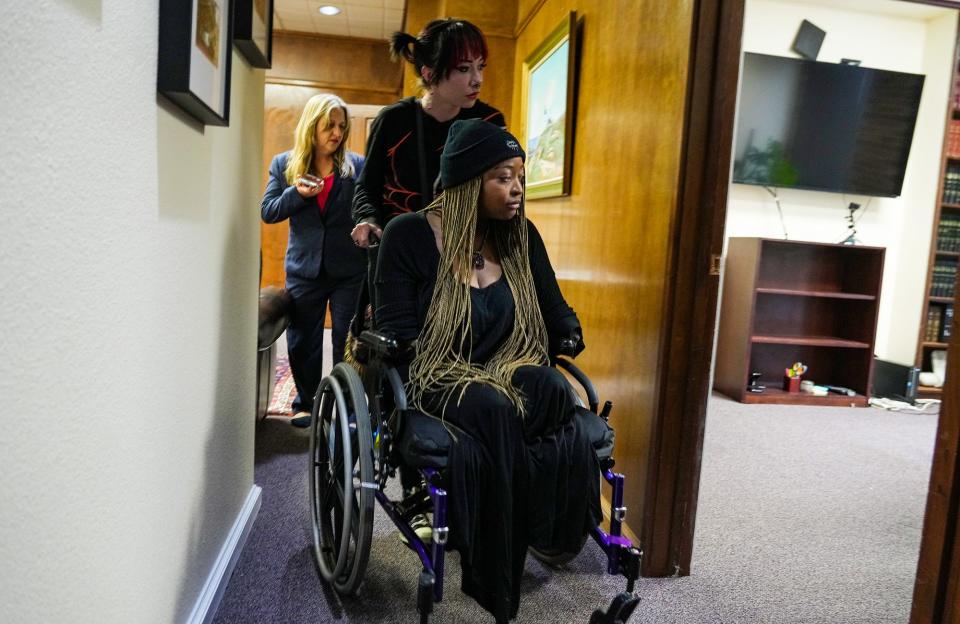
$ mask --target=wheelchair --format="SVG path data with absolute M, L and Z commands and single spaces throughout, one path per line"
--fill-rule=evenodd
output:
M 360 334 L 362 374 L 352 364 L 340 363 L 320 382 L 315 398 L 310 431 L 309 494 L 313 525 L 313 550 L 321 577 L 341 595 L 354 595 L 360 587 L 370 556 L 375 501 L 381 506 L 422 563 L 416 602 L 421 624 L 428 622 L 434 603 L 443 600 L 445 546 L 448 540 L 444 470 L 452 440 L 447 428 L 455 426 L 409 408 L 401 377 L 394 365 L 401 348 L 394 339 L 368 329 Z M 596 610 L 589 622 L 601 624 L 626 622 L 639 600 L 632 592 L 639 574 L 642 552 L 621 534 L 626 508 L 623 503 L 624 476 L 613 471 L 613 431 L 607 422 L 612 405 L 608 400 L 601 409 L 593 384 L 568 358 L 555 357 L 553 363 L 567 372 L 583 389 L 587 402 L 586 406 L 577 392 L 578 410 L 599 459 L 602 475 L 612 488 L 609 533 L 598 526 L 590 534 L 607 556 L 607 573 L 626 577 L 626 592 L 616 596 L 607 612 Z M 419 471 L 426 485 L 419 495 L 396 501 L 385 495 L 385 486 L 402 464 Z M 410 527 L 412 517 L 426 511 L 432 512 L 432 540 L 425 544 Z M 570 561 L 579 553 L 543 552 L 530 549 L 529 553 L 548 566 L 560 566 Z M 576 342 L 568 339 L 561 344 L 561 353 L 572 354 Z

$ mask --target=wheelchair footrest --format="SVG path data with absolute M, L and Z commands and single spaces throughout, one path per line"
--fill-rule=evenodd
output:
M 620 571 L 625 577 L 627 581 L 627 592 L 632 594 L 636 580 L 640 574 L 640 567 L 642 556 L 642 552 L 635 547 L 626 548 L 621 552 L 619 561 L 620 567 Z
M 632 595 L 631 593 L 621 593 L 613 599 L 609 608 L 606 612 L 599 610 L 594 611 L 590 620 L 590 624 L 625 624 L 629 619 L 641 598 Z

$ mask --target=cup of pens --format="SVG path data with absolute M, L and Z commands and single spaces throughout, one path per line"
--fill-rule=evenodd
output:
M 796 362 L 790 367 L 785 369 L 783 388 L 787 393 L 799 393 L 800 391 L 801 378 L 806 371 L 808 367 L 801 362 Z

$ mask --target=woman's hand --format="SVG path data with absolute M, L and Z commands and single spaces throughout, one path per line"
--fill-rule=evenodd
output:
M 297 182 L 296 187 L 297 192 L 305 199 L 316 197 L 322 190 L 324 186 L 324 179 L 308 174 L 304 174 Z
M 371 237 L 376 237 L 378 240 L 382 235 L 382 229 L 373 223 L 365 222 L 355 226 L 351 233 L 351 237 L 355 245 L 365 249 L 370 247 L 371 241 Z

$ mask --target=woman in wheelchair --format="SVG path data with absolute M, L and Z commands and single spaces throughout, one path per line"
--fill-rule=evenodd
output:
M 501 128 L 479 119 L 454 122 L 441 157 L 442 195 L 424 211 L 398 216 L 384 229 L 376 275 L 376 326 L 405 348 L 398 367 L 406 385 L 410 408 L 442 420 L 455 440 L 449 454 L 444 484 L 448 494 L 449 546 L 460 552 L 463 590 L 501 622 L 515 617 L 519 607 L 519 587 L 528 547 L 549 552 L 578 552 L 587 533 L 600 523 L 599 487 L 600 463 L 577 417 L 575 398 L 564 377 L 548 364 L 563 340 L 575 339 L 574 355 L 583 349 L 579 320 L 563 298 L 540 235 L 524 214 L 524 153 L 515 137 Z

